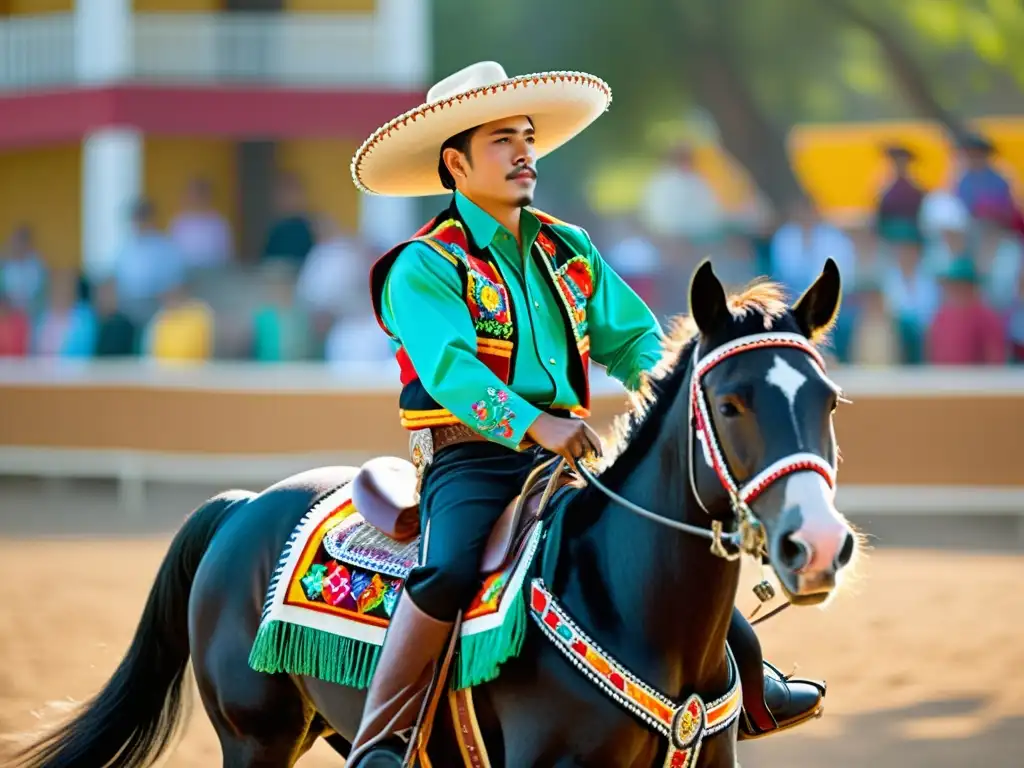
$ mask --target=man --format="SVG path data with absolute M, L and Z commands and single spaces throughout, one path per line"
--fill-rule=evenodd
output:
M 994 166 L 993 159 L 997 148 L 982 134 L 972 133 L 961 139 L 959 143 L 965 162 L 965 169 L 957 183 L 956 192 L 974 219 L 990 221 L 1010 230 L 1015 226 L 1016 208 L 1010 183 Z
M 571 460 L 602 449 L 599 438 L 583 419 L 589 402 L 587 375 L 590 356 L 631 389 L 661 356 L 661 331 L 649 308 L 601 258 L 585 231 L 530 208 L 537 179 L 536 160 L 571 139 L 604 112 L 611 100 L 607 84 L 581 73 L 552 73 L 509 79 L 499 65 L 487 61 L 466 68 L 431 88 L 424 105 L 371 135 L 351 162 L 356 187 L 377 194 L 418 196 L 454 192 L 452 203 L 411 241 L 390 250 L 371 270 L 371 293 L 379 323 L 393 339 L 402 370 L 401 417 L 430 461 L 421 478 L 420 503 L 424 531 L 421 564 L 410 573 L 389 629 L 350 758 L 353 768 L 398 765 L 406 747 L 398 735 L 415 724 L 429 680 L 460 610 L 470 602 L 479 585 L 478 567 L 491 527 L 537 461 L 556 453 Z M 762 699 L 762 662 L 756 638 L 744 620 L 736 635 L 750 710 L 752 735 L 804 719 L 816 710 L 823 690 L 815 684 L 771 679 L 766 692 L 781 707 L 771 715 Z
M 922 240 L 919 228 L 919 219 L 922 206 L 926 193 L 910 175 L 910 165 L 916 156 L 908 147 L 898 144 L 885 146 L 885 151 L 892 163 L 893 177 L 890 183 L 882 192 L 879 201 L 876 219 L 876 230 L 879 237 L 890 243 L 918 243 Z

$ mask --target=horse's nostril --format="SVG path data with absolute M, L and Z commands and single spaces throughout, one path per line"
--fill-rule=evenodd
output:
M 793 537 L 793 534 L 786 534 L 781 539 L 778 551 L 778 556 L 781 564 L 786 568 L 792 571 L 796 572 L 806 567 L 810 560 L 811 553 L 808 546 L 800 540 Z
M 847 530 L 843 544 L 836 556 L 835 561 L 835 566 L 837 570 L 842 568 L 849 564 L 853 556 L 855 547 L 855 539 L 852 533 Z

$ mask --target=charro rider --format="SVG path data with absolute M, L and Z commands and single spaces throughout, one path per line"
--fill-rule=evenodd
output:
M 414 726 L 429 680 L 460 610 L 468 605 L 479 586 L 479 564 L 492 526 L 537 462 L 556 453 L 571 460 L 601 449 L 599 438 L 585 422 L 589 400 L 587 371 L 591 357 L 628 388 L 636 388 L 661 355 L 661 329 L 649 308 L 604 261 L 584 230 L 530 208 L 538 176 L 536 161 L 576 136 L 608 108 L 611 91 L 601 79 L 583 73 L 559 72 L 509 78 L 497 63 L 483 62 L 467 67 L 430 88 L 425 104 L 375 131 L 352 160 L 353 181 L 365 192 L 399 197 L 454 193 L 450 205 L 410 239 L 385 254 L 371 270 L 372 299 L 379 322 L 394 342 L 403 385 L 398 403 L 403 426 L 415 431 L 429 462 L 420 487 L 424 550 L 419 567 L 412 570 L 391 621 L 350 758 L 353 768 L 398 765 L 405 750 L 402 734 Z M 798 723 L 816 712 L 824 689 L 811 681 L 785 680 L 763 662 L 755 633 L 737 610 L 729 636 L 744 681 L 745 735 L 757 736 Z

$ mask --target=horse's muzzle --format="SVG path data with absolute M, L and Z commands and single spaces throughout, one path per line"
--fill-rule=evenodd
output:
M 852 560 L 856 547 L 856 539 L 853 532 L 834 506 L 832 490 L 820 475 L 814 472 L 798 472 L 784 478 L 784 497 L 779 514 L 771 528 L 769 539 L 769 553 L 778 577 L 795 605 L 815 604 L 824 601 L 835 588 L 841 571 Z

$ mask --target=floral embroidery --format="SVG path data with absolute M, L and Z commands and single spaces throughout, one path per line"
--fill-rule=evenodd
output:
M 508 392 L 491 387 L 487 387 L 487 397 L 476 402 L 471 407 L 479 431 L 489 433 L 502 438 L 510 438 L 513 434 L 511 420 L 515 419 L 515 414 L 507 403 L 508 399 Z
M 573 282 L 582 294 L 584 298 L 589 299 L 593 293 L 593 277 L 592 268 L 588 260 L 582 257 L 573 257 L 560 269 L 571 278 Z
M 537 235 L 536 242 L 541 247 L 544 252 L 553 257 L 556 252 L 556 247 L 553 241 L 542 232 Z
M 510 318 L 508 298 L 505 287 L 491 280 L 478 272 L 468 271 L 468 294 L 475 328 L 500 339 L 509 339 L 512 335 L 512 324 Z
M 556 282 L 566 301 L 566 307 L 571 317 L 576 338 L 581 339 L 588 333 L 586 308 L 588 300 L 593 295 L 593 277 L 592 268 L 588 260 L 581 256 L 575 256 L 554 272 Z

